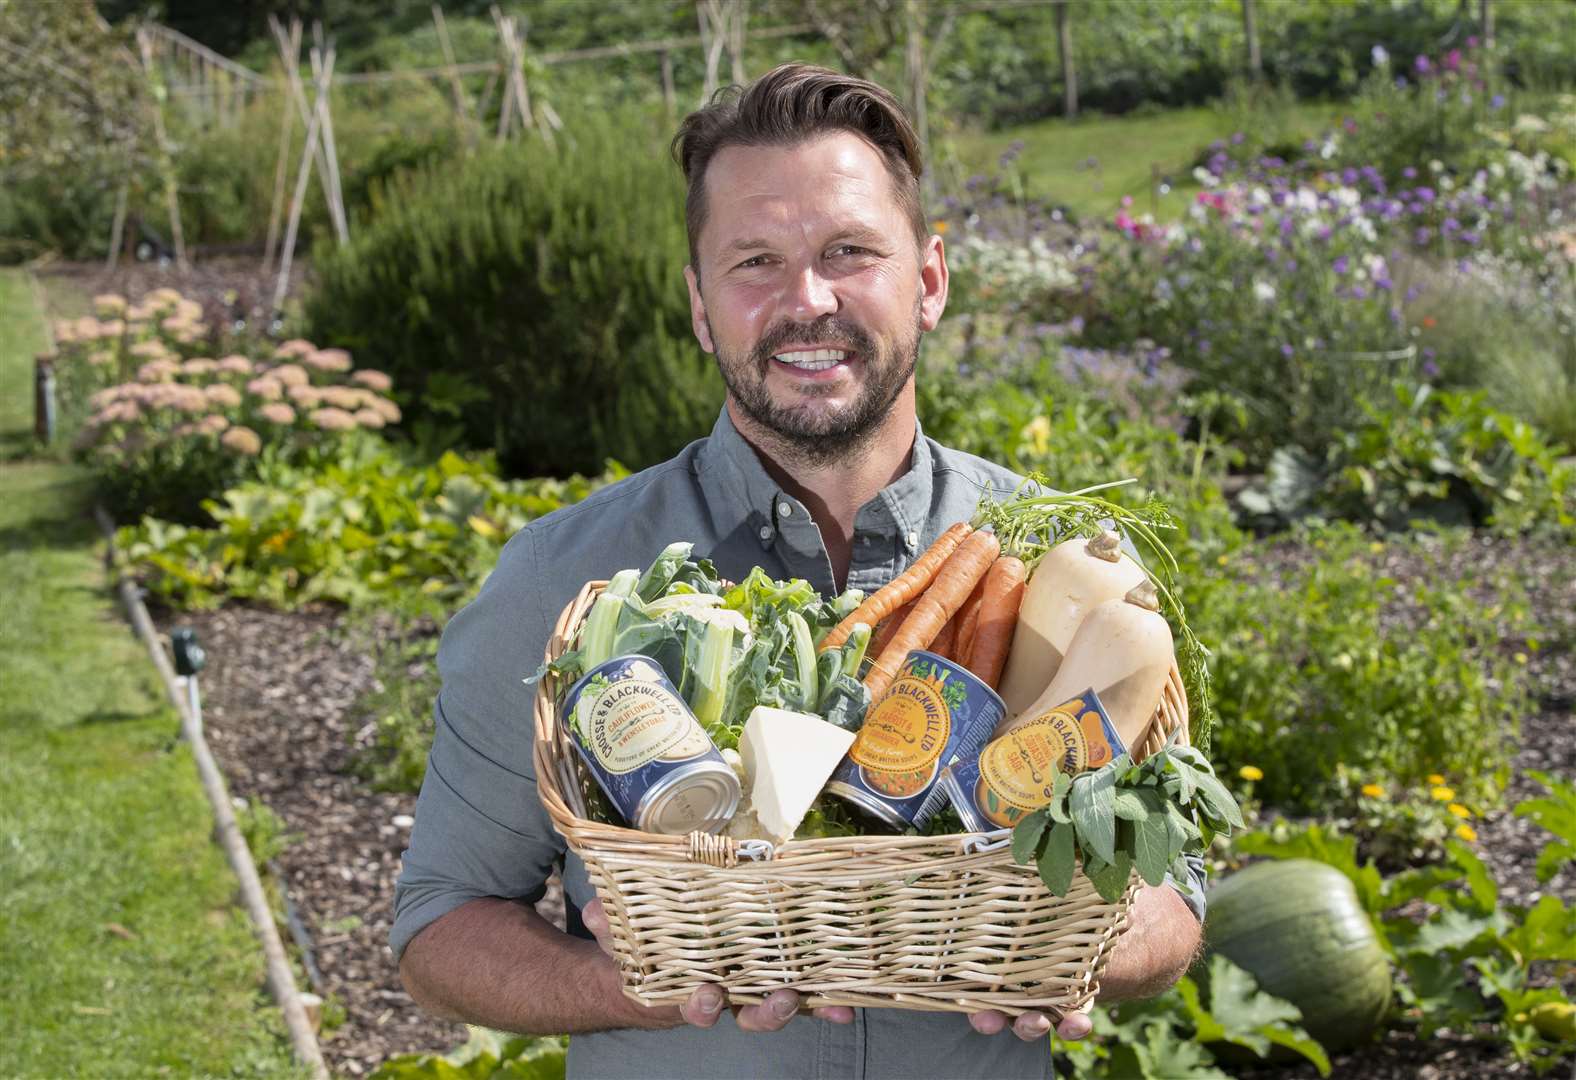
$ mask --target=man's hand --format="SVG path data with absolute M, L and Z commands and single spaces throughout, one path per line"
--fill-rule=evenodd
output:
M 736 1023 L 741 1030 L 755 1032 L 779 1031 L 799 1012 L 800 995 L 790 990 L 776 990 L 762 1004 L 732 1007 Z M 677 1010 L 684 1023 L 708 1029 L 715 1024 L 728 1000 L 721 986 L 707 985 L 696 990 Z M 607 955 L 613 956 L 607 919 L 600 900 L 592 900 L 581 912 L 582 920 Z M 829 1006 L 812 1010 L 812 1016 L 835 1023 L 850 1023 L 854 1017 L 852 1008 L 845 1006 Z
M 1018 1016 L 1010 1025 L 1014 1034 L 1023 1041 L 1032 1042 L 1048 1034 L 1052 1028 L 1051 1020 L 1046 1014 L 1036 1011 L 1031 1011 Z M 1057 1036 L 1070 1041 L 1082 1039 L 1092 1030 L 1092 1023 L 1085 1010 L 1067 1014 L 1055 1028 Z M 969 1021 L 974 1030 L 985 1035 L 998 1034 L 1009 1026 L 1010 1017 L 997 1010 L 988 1010 L 970 1014 Z

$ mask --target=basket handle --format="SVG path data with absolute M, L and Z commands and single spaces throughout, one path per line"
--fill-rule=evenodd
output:
M 702 863 L 717 868 L 730 868 L 736 866 L 738 861 L 735 843 L 732 838 L 715 835 L 699 831 L 693 831 L 688 834 L 688 848 L 687 855 L 690 861 Z

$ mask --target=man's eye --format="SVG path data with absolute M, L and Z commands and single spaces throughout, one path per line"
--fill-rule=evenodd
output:
M 849 245 L 840 245 L 832 250 L 832 255 L 836 256 L 841 255 L 858 255 L 869 254 L 869 250 L 860 246 L 848 244 Z
M 766 260 L 766 256 L 762 255 L 758 255 L 749 258 L 741 262 L 736 268 L 741 269 L 750 269 L 765 265 Z

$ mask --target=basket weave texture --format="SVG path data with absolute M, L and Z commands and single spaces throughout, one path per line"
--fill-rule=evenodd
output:
M 607 917 L 626 995 L 647 1005 L 680 1003 L 706 982 L 723 986 L 733 1004 L 758 1003 L 777 988 L 799 991 L 805 1008 L 838 1005 L 972 1012 L 990 1008 L 1016 1015 L 1034 1008 L 1058 1016 L 1084 1008 L 1094 997 L 1110 947 L 1125 930 L 1138 879 L 1135 873 L 1121 903 L 1104 902 L 1080 868 L 1066 897 L 1050 895 L 1032 865 L 1016 865 L 1010 854 L 1010 831 L 936 836 L 872 836 L 794 840 L 775 846 L 703 834 L 664 836 L 588 820 L 583 792 L 590 783 L 556 707 L 565 680 L 543 677 L 535 702 L 535 760 L 540 798 L 555 826 L 584 863 Z M 1133 755 L 1140 759 L 1158 749 L 1173 730 L 1187 738 L 1187 701 L 1179 674 L 1174 667 L 1160 706 Z M 605 581 L 589 582 L 561 614 L 547 648 L 548 661 L 568 649 Z

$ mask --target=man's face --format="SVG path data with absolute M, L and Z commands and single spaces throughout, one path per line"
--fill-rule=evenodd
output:
M 946 270 L 940 238 L 932 236 L 920 251 L 879 151 L 858 135 L 838 132 L 791 146 L 727 147 L 714 157 L 706 172 L 707 218 L 697 245 L 700 266 L 687 268 L 695 332 L 705 350 L 715 353 L 732 401 L 748 419 L 776 436 L 784 450 L 812 462 L 829 463 L 861 445 L 891 413 L 894 403 L 910 388 L 921 334 L 935 327 L 946 300 Z

